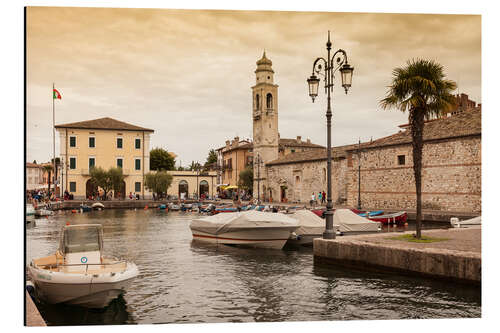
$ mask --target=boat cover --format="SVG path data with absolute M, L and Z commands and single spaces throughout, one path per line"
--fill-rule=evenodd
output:
M 275 227 L 289 227 L 292 232 L 294 230 L 299 226 L 298 221 L 283 214 L 279 213 L 271 213 L 252 210 L 248 211 L 230 213 L 213 215 L 208 217 L 199 218 L 192 221 L 190 227 L 191 229 L 215 235 L 221 234 L 235 230 L 248 229 L 268 228 Z
M 457 223 L 452 223 L 452 225 L 481 225 L 481 216 L 478 216 L 471 219 L 461 221 L 455 222 Z
M 374 222 L 360 216 L 348 209 L 336 209 L 334 213 L 334 217 L 333 219 L 334 225 L 339 225 L 339 232 L 353 232 L 374 231 L 378 231 L 380 226 L 380 222 Z
M 311 211 L 306 209 L 301 209 L 303 210 L 298 210 L 291 216 L 299 221 L 299 228 L 294 232 L 298 235 L 309 235 L 314 234 L 312 235 L 322 234 L 325 230 L 326 227 L 325 220 L 319 217 Z

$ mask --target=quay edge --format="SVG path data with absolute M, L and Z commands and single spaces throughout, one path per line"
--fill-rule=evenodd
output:
M 38 309 L 27 291 L 26 292 L 26 311 L 25 326 L 31 327 L 40 326 L 47 326 Z
M 473 244 L 478 232 L 480 237 L 480 228 L 473 231 L 468 229 L 456 230 L 445 231 L 425 231 L 425 235 L 440 237 L 444 234 L 449 234 L 450 240 L 436 243 L 412 243 L 400 241 L 388 240 L 389 237 L 403 233 L 389 234 L 385 233 L 374 235 L 343 236 L 332 240 L 318 238 L 313 241 L 314 265 L 339 265 L 367 271 L 390 272 L 402 273 L 406 275 L 426 277 L 480 286 L 481 282 L 481 261 L 480 242 L 471 248 L 461 250 L 459 242 L 452 240 L 453 233 L 470 233 L 470 235 L 461 234 Z M 440 244 L 437 248 L 432 244 Z

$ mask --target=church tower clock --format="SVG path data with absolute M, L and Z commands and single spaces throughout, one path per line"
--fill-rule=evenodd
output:
M 253 122 L 253 149 L 254 173 L 253 196 L 257 199 L 258 191 L 258 183 L 260 183 L 260 196 L 261 202 L 264 198 L 268 199 L 271 193 L 268 188 L 265 166 L 266 163 L 278 158 L 279 139 L 278 128 L 278 85 L 274 84 L 274 72 L 272 68 L 272 61 L 266 57 L 265 50 L 262 58 L 256 62 L 258 68 L 255 70 L 256 78 L 256 84 L 252 87 L 253 105 L 253 110 L 252 114 Z M 257 162 L 259 158 L 262 162 L 259 169 Z

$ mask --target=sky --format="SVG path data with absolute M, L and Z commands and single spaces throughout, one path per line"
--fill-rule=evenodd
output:
M 337 77 L 333 100 L 332 145 L 337 146 L 382 137 L 397 132 L 399 125 L 407 122 L 407 115 L 395 110 L 381 110 L 378 103 L 386 94 L 393 70 L 414 58 L 432 59 L 443 65 L 447 78 L 458 82 L 457 92 L 468 94 L 470 99 L 481 102 L 481 17 L 477 15 L 451 15 L 260 11 L 225 11 L 109 8 L 29 7 L 26 14 L 27 90 L 26 128 L 27 161 L 45 162 L 52 158 L 52 82 L 63 96 L 55 102 L 57 124 L 109 117 L 143 127 L 154 129 L 150 148 L 161 147 L 178 155 L 177 164 L 188 165 L 192 160 L 205 162 L 209 150 L 222 147 L 229 138 L 252 138 L 252 87 L 255 83 L 256 61 L 261 58 L 264 49 L 273 63 L 275 83 L 279 85 L 278 95 L 279 131 L 282 138 L 301 137 L 326 146 L 326 96 L 321 92 L 314 104 L 308 95 L 306 79 L 311 73 L 314 58 L 326 55 L 327 31 L 331 30 L 333 50 L 344 49 L 354 70 L 352 88 L 345 94 Z M 56 156 L 59 145 L 56 138 Z

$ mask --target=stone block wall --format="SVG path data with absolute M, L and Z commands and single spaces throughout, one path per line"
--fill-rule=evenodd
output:
M 422 201 L 424 209 L 430 209 L 463 212 L 481 212 L 481 139 L 479 136 L 453 139 L 424 144 L 423 152 L 422 183 Z M 411 144 L 398 146 L 369 149 L 361 153 L 361 197 L 362 207 L 367 208 L 394 209 L 414 209 L 416 204 L 412 151 Z M 356 206 L 358 198 L 358 157 L 353 155 L 352 164 L 347 173 L 348 206 Z M 398 158 L 401 154 L 405 156 L 405 161 L 404 165 L 399 165 Z
M 281 186 L 286 186 L 286 196 L 289 202 L 309 203 L 313 191 L 317 195 L 319 191 L 327 191 L 327 165 L 326 160 L 323 161 L 301 162 L 290 164 L 271 165 L 267 167 L 267 180 L 268 188 L 272 189 L 274 201 L 279 200 L 280 196 Z M 345 159 L 337 159 L 332 161 L 332 199 L 334 203 L 347 199 L 347 165 Z

